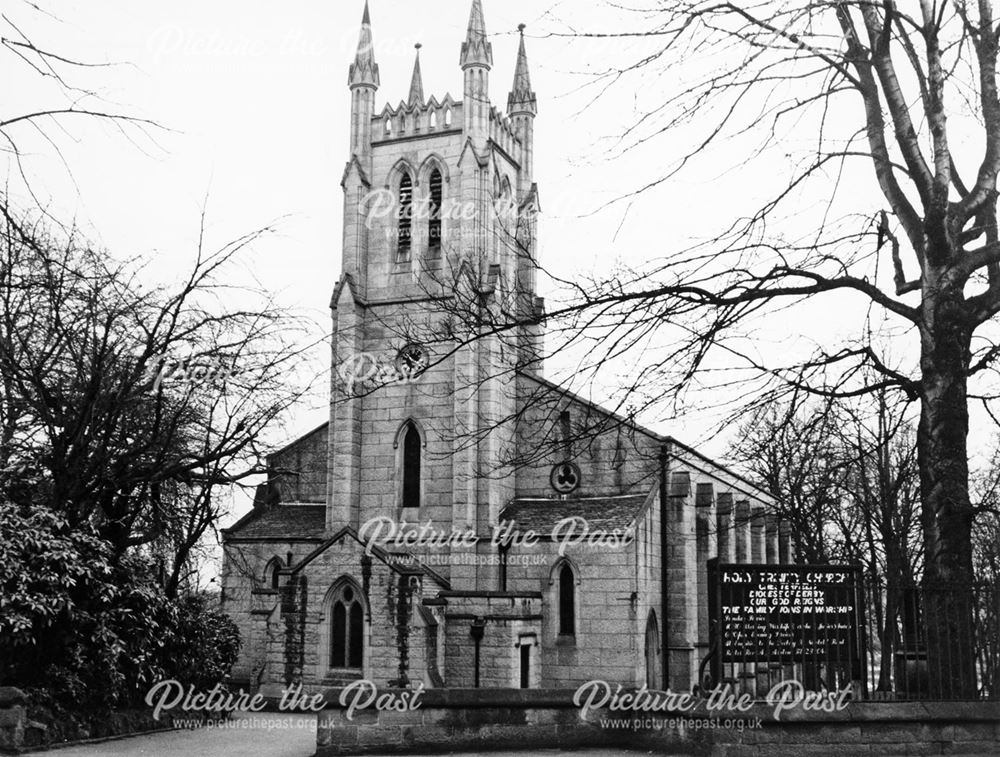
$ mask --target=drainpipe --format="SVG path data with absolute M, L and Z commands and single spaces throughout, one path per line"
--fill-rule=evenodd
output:
M 661 625 L 662 669 L 663 673 L 662 686 L 664 690 L 669 688 L 669 628 L 668 613 L 669 609 L 668 588 L 668 530 L 667 526 L 668 504 L 668 444 L 664 443 L 661 447 L 659 455 L 660 475 L 660 544 L 661 564 L 660 569 L 661 591 Z
M 480 645 L 483 638 L 486 624 L 485 618 L 481 617 L 477 617 L 473 622 L 470 629 L 471 635 L 474 641 L 474 688 L 480 688 Z
M 499 571 L 499 589 L 502 593 L 507 591 L 507 558 L 509 550 L 509 544 L 504 544 L 502 543 L 498 545 Z

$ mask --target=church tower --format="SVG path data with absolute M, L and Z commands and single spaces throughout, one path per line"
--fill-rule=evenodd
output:
M 351 99 L 349 156 L 343 176 L 342 273 L 332 295 L 332 394 L 328 445 L 327 532 L 346 526 L 359 530 L 374 517 L 433 524 L 439 530 L 471 530 L 486 536 L 515 491 L 515 472 L 504 463 L 514 439 L 514 374 L 538 354 L 538 331 L 529 323 L 504 334 L 470 339 L 483 322 L 526 322 L 542 308 L 535 295 L 537 189 L 532 181 L 533 122 L 537 112 L 522 31 L 506 110 L 491 104 L 489 82 L 494 59 L 481 0 L 472 0 L 466 35 L 458 55 L 463 84 L 461 101 L 448 94 L 425 96 L 418 42 L 408 92 L 398 102 L 375 109 L 380 82 L 370 10 L 365 4 L 356 55 L 347 75 Z M 491 568 L 451 567 L 452 581 L 488 584 Z
M 331 398 L 329 421 L 268 456 L 268 481 L 259 488 L 253 510 L 224 532 L 223 607 L 236 618 L 244 641 L 233 679 L 273 693 L 299 682 L 312 694 L 363 679 L 388 687 L 572 688 L 595 678 L 680 691 L 701 680 L 697 660 L 710 649 L 707 567 L 711 558 L 756 563 L 792 559 L 767 495 L 705 456 L 540 376 L 542 301 L 536 296 L 538 191 L 534 173 L 535 98 L 523 28 L 509 59 L 512 84 L 501 109 L 490 101 L 491 74 L 511 82 L 489 36 L 482 0 L 472 0 L 464 41 L 455 39 L 461 100 L 424 85 L 418 40 L 406 90 L 383 103 L 372 16 L 365 3 L 354 61 L 348 67 L 350 135 L 342 181 L 341 275 L 331 294 Z M 497 525 L 507 542 L 492 543 Z

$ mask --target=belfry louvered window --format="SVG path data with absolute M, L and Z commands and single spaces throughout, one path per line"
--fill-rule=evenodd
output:
M 413 184 L 409 174 L 404 174 L 399 185 L 398 234 L 398 255 L 401 260 L 409 259 L 412 235 L 412 214 Z
M 442 227 L 441 212 L 443 196 L 443 184 L 441 172 L 436 168 L 430 173 L 429 184 L 429 211 L 428 234 L 429 246 L 432 250 L 441 246 L 441 235 Z

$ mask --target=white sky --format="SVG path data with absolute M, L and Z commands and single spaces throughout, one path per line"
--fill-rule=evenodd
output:
M 153 256 L 152 274 L 169 276 L 193 255 L 200 210 L 207 197 L 211 245 L 280 219 L 281 234 L 256 245 L 255 272 L 287 304 L 311 308 L 325 324 L 329 294 L 339 272 L 341 191 L 339 182 L 347 155 L 349 94 L 345 75 L 355 50 L 363 2 L 285 2 L 280 7 L 264 2 L 175 2 L 165 5 L 103 0 L 42 4 L 60 18 L 61 24 L 22 8 L 15 21 L 36 43 L 86 61 L 126 61 L 121 67 L 93 69 L 70 80 L 97 90 L 122 112 L 154 120 L 172 131 L 150 130 L 157 144 L 138 138 L 134 147 L 112 127 L 74 121 L 73 142 L 59 141 L 74 178 L 71 183 L 60 160 L 39 141 L 29 167 L 61 218 L 72 216 L 114 255 Z M 626 90 L 582 112 L 590 98 L 573 91 L 588 78 L 579 74 L 606 64 L 606 44 L 544 38 L 550 30 L 565 31 L 568 14 L 573 24 L 598 23 L 607 11 L 598 3 L 553 3 L 485 1 L 485 13 L 494 48 L 491 95 L 502 108 L 512 81 L 519 21 L 527 23 L 529 61 L 540 110 L 536 135 L 536 170 L 544 211 L 540 232 L 544 265 L 557 272 L 602 268 L 619 258 L 644 252 L 653 231 L 680 239 L 692 218 L 688 207 L 678 207 L 678 215 L 646 220 L 633 210 L 629 225 L 619 231 L 620 212 L 589 216 L 604 200 L 633 185 L 624 161 L 613 164 L 593 149 L 600 139 L 614 134 L 633 108 L 615 112 Z M 425 94 L 461 96 L 462 76 L 457 61 L 468 18 L 470 0 L 437 0 L 425 3 L 372 0 L 375 52 L 381 73 L 380 104 L 406 97 L 416 42 L 420 41 Z M 58 102 L 25 68 L 12 73 L 13 95 L 4 112 Z
M 29 166 L 59 217 L 72 217 L 113 254 L 151 256 L 150 276 L 170 277 L 192 258 L 202 204 L 208 196 L 210 246 L 281 218 L 281 233 L 256 244 L 252 270 L 285 304 L 307 308 L 325 325 L 329 295 L 339 272 L 341 228 L 339 182 L 347 156 L 349 95 L 345 79 L 356 45 L 363 0 L 294 0 L 278 3 L 255 0 L 175 0 L 169 3 L 142 3 L 131 0 L 49 1 L 40 4 L 60 18 L 59 23 L 15 2 L 10 16 L 40 45 L 82 60 L 127 62 L 119 67 L 88 70 L 73 80 L 97 90 L 127 113 L 155 120 L 170 130 L 134 147 L 113 128 L 80 122 L 61 144 L 74 180 L 41 141 Z M 605 142 L 657 97 L 663 83 L 650 79 L 643 88 L 619 89 L 591 104 L 591 94 L 578 89 L 593 71 L 636 51 L 635 44 L 548 37 L 551 32 L 604 30 L 620 24 L 624 13 L 596 0 L 484 0 L 485 14 L 495 57 L 490 83 L 493 102 L 504 107 L 513 75 L 519 22 L 525 22 L 532 83 L 538 95 L 535 177 L 542 197 L 541 256 L 545 267 L 562 274 L 606 271 L 618 261 L 643 260 L 665 244 L 709 235 L 750 205 L 787 167 L 773 162 L 748 176 L 737 144 L 665 187 L 639 199 L 623 223 L 620 209 L 594 213 L 604 200 L 640 185 L 659 161 L 670 162 L 671 141 L 662 140 L 650 151 L 609 161 Z M 406 97 L 416 41 L 423 44 L 421 56 L 425 94 L 461 96 L 462 78 L 458 60 L 471 0 L 371 0 L 375 53 L 382 75 L 377 107 Z M 838 328 L 838 312 L 830 301 L 819 301 L 801 311 L 792 328 L 785 321 L 755 336 L 776 349 L 789 336 L 813 339 Z M 4 114 L 53 103 L 50 91 L 20 69 L 0 73 L 6 82 Z M 715 455 L 724 451 L 726 439 L 707 438 L 713 417 L 694 415 L 679 423 L 652 424 Z M 313 428 L 327 416 L 322 397 L 294 418 L 288 433 Z
M 36 43 L 86 61 L 126 61 L 121 67 L 93 69 L 70 80 L 98 90 L 122 112 L 154 120 L 172 131 L 150 130 L 157 144 L 138 137 L 135 148 L 112 127 L 74 121 L 73 142 L 59 141 L 74 178 L 40 140 L 28 166 L 60 218 L 72 217 L 113 254 L 152 256 L 151 275 L 170 276 L 193 255 L 201 208 L 207 197 L 211 246 L 279 219 L 281 234 L 255 245 L 254 271 L 286 304 L 310 308 L 326 324 L 329 295 L 339 272 L 341 224 L 341 174 L 347 157 L 349 92 L 346 86 L 347 68 L 354 55 L 363 2 L 298 1 L 281 3 L 213 1 L 151 4 L 114 0 L 83 2 L 42 3 L 62 20 L 59 24 L 21 6 L 15 21 Z M 592 156 L 594 141 L 615 131 L 606 116 L 577 116 L 586 99 L 568 94 L 583 80 L 575 73 L 593 68 L 580 42 L 531 38 L 553 28 L 565 29 L 561 20 L 538 20 L 550 6 L 562 17 L 560 3 L 486 1 L 485 14 L 494 49 L 491 96 L 503 108 L 513 76 L 519 22 L 528 23 L 528 49 L 534 88 L 539 94 L 536 170 L 545 214 L 540 231 L 544 264 L 559 272 L 600 266 L 629 248 L 612 242 L 618 217 L 582 218 L 612 194 L 608 162 Z M 470 0 L 436 0 L 427 3 L 375 0 L 371 4 L 376 56 L 381 72 L 380 104 L 406 98 L 416 42 L 420 42 L 425 94 L 461 96 L 462 74 L 457 61 L 468 18 Z M 25 69 L 12 72 L 13 91 L 5 113 L 59 102 Z M 574 24 L 601 12 L 573 2 Z M 643 237 L 649 229 L 640 221 L 633 232 Z M 591 45 L 600 65 L 601 50 Z M 301 429 L 316 424 L 303 419 Z

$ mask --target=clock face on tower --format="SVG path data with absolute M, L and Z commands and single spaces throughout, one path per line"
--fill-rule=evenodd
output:
M 428 358 L 426 349 L 422 345 L 415 343 L 410 343 L 403 347 L 397 354 L 395 361 L 395 366 L 398 372 L 402 375 L 410 378 L 414 378 L 425 370 L 428 365 Z

